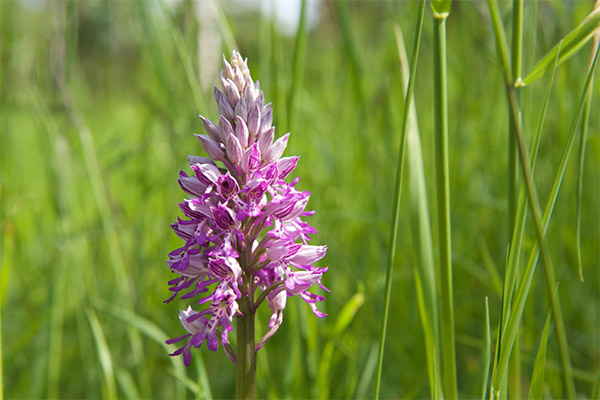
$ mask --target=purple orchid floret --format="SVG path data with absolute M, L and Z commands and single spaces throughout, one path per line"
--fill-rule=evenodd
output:
M 217 351 L 220 341 L 228 356 L 235 361 L 228 337 L 233 319 L 241 315 L 238 304 L 243 295 L 249 297 L 255 311 L 265 298 L 272 313 L 268 331 L 256 345 L 258 351 L 282 324 L 287 297 L 298 295 L 309 304 L 315 315 L 321 318 L 327 315 L 317 310 L 316 304 L 324 298 L 308 291 L 315 284 L 328 291 L 320 282 L 327 268 L 318 268 L 313 264 L 325 256 L 327 247 L 308 245 L 309 235 L 317 231 L 301 218 L 315 214 L 305 210 L 311 192 L 297 190 L 298 177 L 288 184 L 285 180 L 296 167 L 299 157 L 281 157 L 289 140 L 289 133 L 275 140 L 271 104 L 264 104 L 264 96 L 257 81 L 253 83 L 246 61 L 234 50 L 230 62 L 224 58 L 221 74 L 222 92 L 215 87 L 214 94 L 219 110 L 218 124 L 200 116 L 206 135 L 196 135 L 209 158 L 194 156 L 188 158 L 192 174 L 181 171 L 177 182 L 190 197 L 178 204 L 186 218 L 179 218 L 170 226 L 185 243 L 182 247 L 171 252 L 167 265 L 178 277 L 169 281 L 172 296 L 167 300 L 198 298 L 199 311 L 189 308 L 180 311 L 179 318 L 187 334 L 167 341 L 169 345 L 187 339 L 185 345 L 170 355 L 183 355 L 185 366 L 191 363 L 191 347 L 199 347 L 205 342 L 210 350 Z

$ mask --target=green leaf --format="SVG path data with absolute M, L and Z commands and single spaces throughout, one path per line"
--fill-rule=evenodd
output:
M 344 306 L 340 312 L 337 319 L 335 324 L 333 333 L 333 337 L 339 337 L 345 330 L 355 316 L 358 310 L 364 303 L 364 293 L 360 289 Z
M 560 55 L 558 63 L 559 65 L 568 59 L 573 55 L 592 38 L 595 33 L 600 27 L 600 7 L 591 12 L 586 19 L 580 23 L 577 27 L 568 34 L 541 59 L 521 83 L 517 83 L 518 86 L 524 86 L 530 84 L 545 74 L 553 69 L 554 60 L 560 47 Z
M 483 364 L 484 370 L 482 390 L 482 394 L 481 396 L 482 400 L 485 400 L 488 388 L 488 381 L 490 368 L 491 352 L 491 333 L 490 322 L 489 307 L 488 298 L 486 295 L 485 300 L 486 314 L 485 337 L 483 355 Z
M 169 337 L 163 330 L 154 323 L 130 311 L 109 304 L 99 300 L 95 300 L 93 304 L 95 308 L 112 316 L 124 322 L 131 327 L 136 329 L 149 338 L 161 345 L 168 353 L 173 353 L 177 348 L 175 344 L 167 345 L 165 342 Z M 182 363 L 177 359 L 173 357 L 168 357 L 171 363 L 175 372 L 175 377 L 185 375 L 185 371 Z M 178 397 L 182 397 L 184 394 L 182 385 L 178 385 L 176 392 Z M 210 396 L 210 387 L 204 388 Z M 202 357 L 199 353 L 195 357 Z
M 600 398 L 600 373 L 598 373 L 596 377 L 595 383 L 593 388 L 592 393 L 591 399 L 595 400 L 599 400 Z
M 106 339 L 101 325 L 95 313 L 91 308 L 87 308 L 86 311 L 95 341 L 100 362 L 104 377 L 107 392 L 106 395 L 109 399 L 116 399 L 117 395 L 114 371 L 113 366 L 112 359 Z
M 432 0 L 431 5 L 435 19 L 443 19 L 447 18 L 450 12 L 451 8 L 452 0 Z
M 544 380 L 544 376 L 546 357 L 546 351 L 550 324 L 552 312 L 551 307 L 548 311 L 546 320 L 535 361 L 528 397 L 530 399 L 541 399 Z

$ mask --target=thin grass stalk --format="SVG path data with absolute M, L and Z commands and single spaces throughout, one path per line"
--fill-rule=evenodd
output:
M 499 362 L 498 370 L 502 371 L 506 369 L 507 360 L 514 338 L 513 334 L 521 317 L 530 288 L 535 268 L 539 255 L 539 247 L 536 241 L 531 252 L 518 289 L 511 317 L 506 328 L 506 336 Z M 543 218 L 543 229 L 545 234 L 548 228 L 553 209 L 559 192 L 575 137 L 576 127 L 577 127 L 586 94 L 590 87 L 593 70 L 591 70 L 588 76 L 579 108 L 579 110 L 572 123 L 571 130 L 563 151 L 551 193 L 546 205 Z M 500 380 L 500 372 L 493 382 L 497 385 Z
M 444 388 L 446 395 L 450 398 L 457 398 L 456 366 L 452 275 L 450 199 L 450 178 L 449 174 L 447 89 L 446 50 L 446 16 L 442 17 L 434 17 L 434 123 L 437 200 L 441 282 L 441 327 Z
M 515 222 L 518 187 L 517 189 L 518 173 L 517 150 L 514 133 L 512 130 L 512 126 L 509 115 L 508 175 L 508 230 L 509 240 Z M 513 83 L 520 79 L 522 64 L 523 24 L 523 4 L 522 0 L 513 0 L 512 29 L 511 65 L 512 79 Z M 521 119 L 520 110 L 519 112 L 519 122 Z
M 285 106 L 285 97 L 283 87 L 283 63 L 282 40 L 276 26 L 275 20 L 271 19 L 270 27 L 271 43 L 271 62 L 272 68 L 271 70 L 273 86 L 272 90 L 273 106 L 273 116 L 278 125 L 287 126 L 287 109 Z M 270 7 L 275 7 L 274 2 Z
M 584 282 L 582 256 L 581 241 L 583 194 L 583 182 L 584 176 L 585 156 L 589 124 L 593 90 L 593 74 L 592 77 L 592 81 L 590 84 L 592 88 L 589 92 L 586 101 L 583 112 L 582 133 L 580 141 L 579 154 L 579 164 L 577 184 L 577 228 L 576 226 L 577 238 L 576 240 L 577 246 L 578 273 L 581 282 Z M 595 42 L 597 48 L 600 37 L 600 32 Z M 596 2 L 597 7 L 600 7 L 600 1 Z
M 302 0 L 295 45 L 294 50 L 292 69 L 292 82 L 288 96 L 287 109 L 287 116 L 288 120 L 287 129 L 291 131 L 295 116 L 294 107 L 298 89 L 302 83 L 304 68 L 306 33 L 306 18 L 307 0 Z
M 377 366 L 375 376 L 374 398 L 378 399 L 380 394 L 381 378 L 386 335 L 391 298 L 393 268 L 395 261 L 396 246 L 398 230 L 404 169 L 404 165 L 410 106 L 412 99 L 418 62 L 418 53 L 420 48 L 420 44 L 424 18 L 425 4 L 425 0 L 421 0 L 418 20 L 416 28 L 415 40 L 412 53 L 411 70 L 403 110 L 403 120 L 400 135 L 400 141 L 399 154 L 396 175 L 393 215 L 393 221 L 390 231 L 390 239 L 388 247 L 388 262 L 386 274 L 386 278 L 384 304 L 380 334 Z
M 196 110 L 203 113 L 207 110 L 206 101 L 204 97 L 198 77 L 196 74 L 192 59 L 186 45 L 182 34 L 179 28 L 173 23 L 172 18 L 167 5 L 165 4 L 165 0 L 157 0 L 166 20 L 168 29 L 170 32 L 178 54 L 186 75 Z
M 221 5 L 223 3 L 213 0 L 208 0 L 208 4 L 217 20 L 217 24 L 223 40 L 227 48 L 229 53 L 240 48 L 235 39 L 235 36 L 228 20 L 227 15 L 223 9 Z
M 519 152 L 519 157 L 525 181 L 529 203 L 533 213 L 536 233 L 540 247 L 542 260 L 544 266 L 545 278 L 547 289 L 549 295 L 554 317 L 554 322 L 556 331 L 563 370 L 563 378 L 568 398 L 575 398 L 576 395 L 572 369 L 563 318 L 558 295 L 552 296 L 553 289 L 556 284 L 556 280 L 552 263 L 546 243 L 544 242 L 545 230 L 542 219 L 538 197 L 531 173 L 526 146 L 520 127 L 517 126 L 517 117 L 516 110 L 518 106 L 515 92 L 513 87 L 507 84 L 506 88 L 510 103 L 510 108 L 516 135 Z M 589 89 L 589 85 L 592 75 L 591 73 L 585 86 Z M 594 67 L 597 60 L 597 53 L 594 62 Z M 577 121 L 579 120 L 580 112 L 578 112 Z
M 490 320 L 489 309 L 488 296 L 485 297 L 486 315 L 485 336 L 484 340 L 483 361 L 484 374 L 483 375 L 482 392 L 481 396 L 482 400 L 485 400 L 487 392 L 488 386 L 488 382 L 490 369 L 491 353 L 491 335 Z
M 95 340 L 96 348 L 104 376 L 105 389 L 106 391 L 105 396 L 109 399 L 116 399 L 118 398 L 114 373 L 112 358 L 106 338 L 101 325 L 95 313 L 92 308 L 88 307 L 87 306 L 86 311 L 91 329 Z
M 575 398 L 575 387 L 563 319 L 558 296 L 552 296 L 555 284 L 554 271 L 546 244 L 543 239 L 547 228 L 546 223 L 546 216 L 550 217 L 547 207 L 543 223 L 536 190 L 533 182 L 529 160 L 524 139 L 518 121 L 517 114 L 518 104 L 514 88 L 510 83 L 510 75 L 506 61 L 507 59 L 506 43 L 503 37 L 503 30 L 498 11 L 496 0 L 488 0 L 494 27 L 499 55 L 503 65 L 507 94 L 519 152 L 519 156 L 530 207 L 533 213 L 536 233 L 544 267 L 546 284 L 553 312 L 563 370 L 563 378 L 568 398 Z M 516 327 L 519 322 L 526 296 L 520 299 L 518 319 L 511 318 L 512 329 L 507 328 L 507 332 L 512 336 L 512 340 L 507 349 L 501 349 L 501 364 L 509 357 L 512 344 L 516 335 Z M 566 167 L 565 154 L 569 153 L 572 146 L 571 139 L 561 159 L 562 171 L 558 173 L 561 181 Z M 523 280 L 519 292 L 523 289 L 527 292 L 533 276 L 526 276 Z M 581 104 L 574 123 L 579 122 L 582 106 Z M 592 72 L 586 82 L 586 88 L 584 92 L 587 94 Z M 556 181 L 552 191 L 557 193 L 558 189 Z M 573 139 L 574 127 L 569 137 Z M 496 378 L 501 381 L 502 372 Z M 592 68 L 596 65 L 597 55 Z
M 435 394 L 443 392 L 436 387 L 436 382 L 441 381 L 438 377 L 439 373 L 435 366 L 439 365 L 438 354 L 436 350 L 439 346 L 436 279 L 427 192 L 420 137 L 414 98 L 410 105 L 409 116 L 409 126 L 407 136 L 407 152 L 409 171 L 409 186 L 411 217 L 411 234 L 416 244 L 410 247 L 416 248 L 414 270 L 418 304 L 425 342 L 431 398 L 440 398 Z M 408 60 L 401 29 L 399 25 L 394 25 L 404 91 L 408 90 L 408 83 L 410 75 Z
M 510 123 L 510 116 L 509 114 L 508 161 L 508 239 L 511 239 L 515 224 L 518 187 L 518 174 L 517 149 L 513 124 Z M 523 0 L 513 0 L 512 19 L 512 37 L 511 56 L 512 80 L 513 84 L 520 79 L 522 66 L 523 28 Z M 520 350 L 520 344 L 519 333 L 517 335 L 511 359 L 511 366 L 509 380 L 509 389 L 511 398 L 521 398 L 521 388 L 520 379 L 521 373 Z M 522 118 L 520 106 L 521 90 L 515 89 L 519 104 L 518 117 L 518 124 L 522 126 Z M 517 257 L 515 266 L 511 270 L 514 275 L 514 280 L 519 274 L 519 266 Z M 509 296 L 508 300 L 510 305 L 511 298 Z
M 501 326 L 502 332 L 501 342 L 506 330 L 507 321 L 510 317 L 514 291 L 517 284 L 516 279 L 516 274 L 511 271 L 517 270 L 517 265 L 520 259 L 523 240 L 525 230 L 527 211 L 528 210 L 525 189 L 522 184 L 518 199 L 516 219 L 511 238 L 506 271 L 505 289 L 508 289 L 503 293 Z M 555 63 L 555 68 L 548 85 L 535 137 L 530 152 L 532 174 L 535 170 L 539 146 L 552 86 L 554 81 L 556 69 L 560 52 L 557 52 Z
M 364 84 L 363 79 L 363 69 L 354 33 L 354 28 L 349 14 L 348 6 L 348 2 L 344 0 L 339 0 L 335 3 L 337 9 L 340 27 L 345 51 L 350 59 L 352 85 L 356 99 L 362 107 L 367 116 L 370 113 L 366 113 L 366 101 Z

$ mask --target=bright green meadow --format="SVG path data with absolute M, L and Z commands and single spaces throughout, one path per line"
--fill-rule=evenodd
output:
M 235 367 L 220 350 L 194 349 L 192 364 L 184 368 L 182 358 L 167 356 L 177 348 L 164 340 L 185 334 L 177 316 L 186 301 L 162 302 L 170 296 L 167 281 L 174 277 L 164 263 L 169 252 L 183 245 L 168 225 L 182 214 L 177 204 L 186 196 L 176 181 L 180 170 L 190 173 L 186 155 L 205 155 L 194 133 L 204 133 L 198 114 L 218 120 L 211 89 L 219 83 L 221 54 L 239 50 L 274 110 L 275 137 L 292 132 L 284 155 L 300 155 L 297 189 L 312 191 L 308 208 L 317 212 L 306 220 L 318 230 L 311 243 L 328 245 L 323 283 L 331 290 L 318 308 L 330 315 L 319 320 L 299 297 L 289 298 L 280 331 L 258 352 L 258 397 L 271 399 L 462 398 L 600 398 L 600 75 L 590 71 L 600 35 L 600 11 L 593 13 L 594 1 L 454 1 L 446 19 L 435 19 L 432 7 L 441 15 L 449 0 L 426 2 L 421 32 L 419 1 L 319 1 L 319 23 L 313 24 L 306 7 L 294 14 L 300 28 L 285 34 L 276 21 L 246 1 L 1 0 L 0 15 L 0 399 L 171 398 L 221 399 L 235 397 Z M 378 365 L 386 298 L 389 305 L 380 381 Z M 257 338 L 266 330 L 270 311 L 265 306 L 257 313 Z M 449 189 L 448 203 L 440 200 L 445 183 Z M 414 108 L 404 106 L 408 86 Z M 447 127 L 447 153 L 439 144 Z M 448 175 L 439 174 L 447 155 Z M 391 259 L 393 268 L 390 282 L 385 277 Z M 451 236 L 442 236 L 446 220 Z

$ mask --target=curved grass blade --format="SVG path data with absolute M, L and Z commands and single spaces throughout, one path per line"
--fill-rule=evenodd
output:
M 400 205 L 404 166 L 406 137 L 407 137 L 409 116 L 409 110 L 412 99 L 416 69 L 418 62 L 418 55 L 424 18 L 425 1 L 423 0 L 420 4 L 419 14 L 412 57 L 411 72 L 404 105 L 402 129 L 400 133 L 400 145 L 398 163 L 396 175 L 395 196 L 393 214 L 393 222 L 391 226 L 390 239 L 388 246 L 388 262 L 386 274 L 386 279 L 384 309 L 380 333 L 378 360 L 375 378 L 374 398 L 378 400 L 380 390 L 386 332 L 391 298 L 393 268 L 395 261 L 395 256 L 400 209 Z
M 516 279 L 518 267 L 518 263 L 520 259 L 523 240 L 525 229 L 527 212 L 528 208 L 526 197 L 525 189 L 522 185 L 517 206 L 516 220 L 513 230 L 508 257 L 507 270 L 507 286 L 508 290 L 503 296 L 503 309 L 502 332 L 503 336 L 512 305 L 513 294 L 517 283 Z M 531 168 L 533 173 L 535 169 L 540 142 L 551 91 L 554 81 L 559 52 L 555 61 L 555 67 L 547 88 L 544 102 L 539 120 L 537 129 L 530 152 Z
M 330 398 L 329 392 L 331 383 L 328 374 L 331 364 L 336 341 L 340 338 L 348 326 L 354 318 L 358 310 L 364 303 L 365 297 L 363 292 L 359 291 L 344 305 L 337 318 L 330 336 L 325 345 L 321 356 L 321 360 L 319 366 L 319 372 L 317 376 L 317 385 L 319 388 L 319 399 L 325 399 Z
M 544 376 L 546 357 L 546 351 L 549 332 L 550 322 L 552 314 L 552 310 L 551 307 L 548 311 L 546 320 L 543 331 L 541 336 L 540 343 L 536 357 L 528 397 L 530 399 L 541 399 L 543 390 Z
M 176 350 L 176 345 L 168 345 L 164 342 L 169 339 L 165 332 L 152 322 L 128 310 L 113 306 L 98 300 L 93 303 L 95 308 L 112 316 L 124 322 L 131 327 L 142 333 L 162 346 L 167 352 L 171 353 Z M 185 375 L 185 370 L 181 362 L 173 357 L 168 357 L 176 373 L 180 375 Z M 176 386 L 176 397 L 180 398 L 184 397 L 184 391 L 182 385 Z M 210 393 L 210 386 L 205 389 Z M 202 357 L 199 353 L 196 358 Z
M 118 368 L 116 372 L 117 384 L 118 382 L 119 386 L 127 399 L 139 399 L 143 398 L 140 393 L 136 386 L 131 374 L 128 370 L 122 368 Z
M 584 282 L 582 261 L 581 238 L 582 216 L 583 186 L 584 173 L 585 157 L 589 124 L 593 90 L 593 74 L 592 77 L 591 89 L 588 94 L 583 113 L 582 134 L 580 139 L 579 158 L 579 164 L 577 184 L 577 229 L 576 227 L 577 237 L 576 241 L 577 247 L 578 270 L 580 281 Z M 598 40 L 596 40 L 596 49 L 598 46 Z
M 562 45 L 560 52 L 559 65 L 561 64 L 573 55 L 591 39 L 600 27 L 600 8 L 597 8 L 588 15 L 581 23 L 562 39 Z M 553 48 L 537 63 L 529 74 L 523 79 L 522 83 L 516 83 L 522 86 L 531 84 L 542 76 L 547 72 L 552 71 L 554 60 L 559 49 L 559 43 Z
M 502 373 L 506 368 L 506 364 L 516 335 L 516 330 L 522 315 L 539 255 L 539 242 L 536 242 L 532 250 L 519 287 L 513 311 L 506 329 L 506 348 L 501 350 L 499 365 L 499 372 L 495 378 L 495 385 L 501 381 Z M 598 51 L 596 51 L 593 65 L 587 78 L 578 110 L 574 118 L 569 135 L 562 154 L 560 163 L 551 192 L 544 212 L 541 232 L 543 237 L 546 233 L 566 168 L 575 138 L 576 128 L 582 113 L 584 102 L 591 84 L 591 78 L 595 70 L 598 58 Z M 556 331 L 559 338 L 559 346 L 566 388 L 571 388 L 569 396 L 574 398 L 574 385 L 572 381 L 572 370 L 568 356 L 568 347 L 566 347 L 566 340 L 561 340 L 560 335 L 564 334 L 564 327 L 560 312 L 556 313 L 555 307 L 558 303 L 558 294 L 556 299 L 553 303 L 554 322 Z
M 112 357 L 101 325 L 94 311 L 88 307 L 86 311 L 90 325 L 96 345 L 96 347 L 100 362 L 104 377 L 106 396 L 110 399 L 116 399 L 117 395 L 114 371 L 113 368 Z

